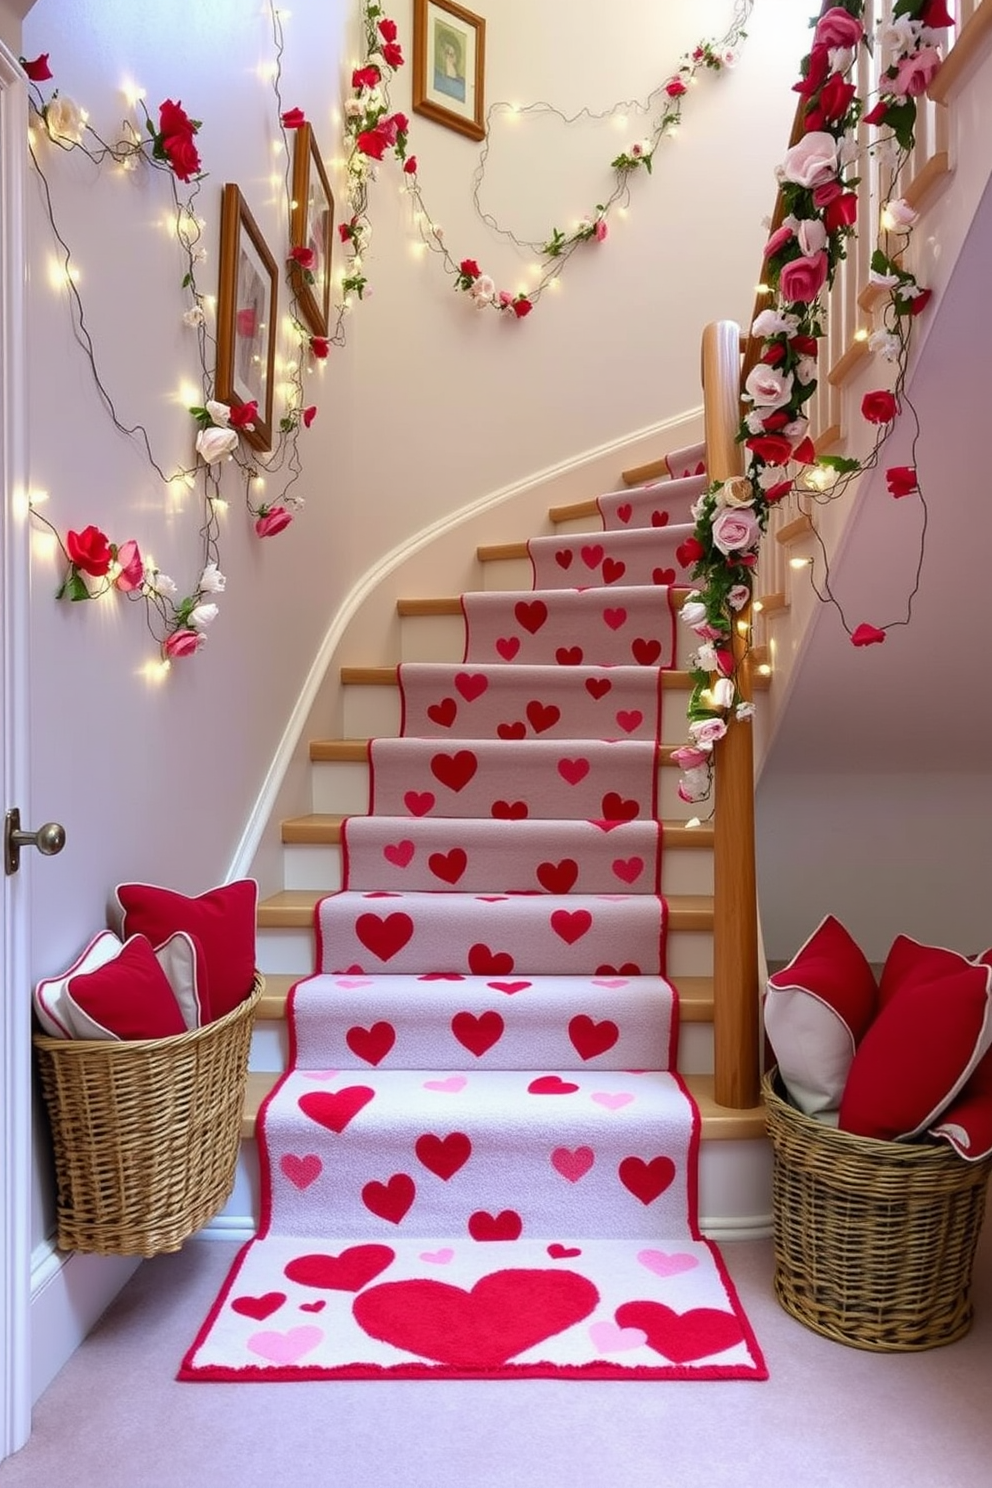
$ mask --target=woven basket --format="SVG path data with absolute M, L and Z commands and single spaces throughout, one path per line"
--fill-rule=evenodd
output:
M 36 1034 L 34 1039 L 42 1090 L 51 1123 L 57 1185 L 57 1242 L 61 1249 L 107 1254 L 148 1256 L 175 1250 L 222 1207 L 232 1191 L 238 1156 L 248 1057 L 256 1008 L 265 980 L 257 973 L 251 993 L 236 1009 L 199 1029 L 167 1038 L 133 1041 L 60 1040 Z
M 970 1291 L 973 1260 L 983 1218 L 992 1159 L 969 1163 L 942 1142 L 899 1143 L 857 1137 L 814 1121 L 787 1102 L 774 1069 L 763 1080 L 767 1124 L 773 1147 L 774 1290 L 783 1308 L 814 1331 L 839 1342 L 875 1351 L 918 1351 L 951 1343 L 969 1330 L 973 1314 Z

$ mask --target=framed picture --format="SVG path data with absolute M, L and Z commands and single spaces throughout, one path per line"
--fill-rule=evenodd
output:
M 313 334 L 323 336 L 328 334 L 331 280 L 331 261 L 334 219 L 334 203 L 321 157 L 311 126 L 307 123 L 297 129 L 294 150 L 290 234 L 291 248 L 310 248 L 315 256 L 309 277 L 298 264 L 292 263 L 290 272 L 291 282 L 301 311 Z
M 415 0 L 414 31 L 413 110 L 479 141 L 485 137 L 484 110 L 485 20 L 449 0 Z
M 220 235 L 220 275 L 217 320 L 217 357 L 214 398 L 233 406 L 256 400 L 258 408 L 253 431 L 244 430 L 244 438 L 259 451 L 271 449 L 274 364 L 277 318 L 278 268 L 236 184 L 226 184 L 223 188 Z

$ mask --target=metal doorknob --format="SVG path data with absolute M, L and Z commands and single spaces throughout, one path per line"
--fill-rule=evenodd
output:
M 4 836 L 4 849 L 5 871 L 8 876 L 18 872 L 20 864 L 20 853 L 23 847 L 33 846 L 45 856 L 57 855 L 63 848 L 66 840 L 65 828 L 58 822 L 47 822 L 34 832 L 23 830 L 20 824 L 20 813 L 17 807 L 6 812 Z

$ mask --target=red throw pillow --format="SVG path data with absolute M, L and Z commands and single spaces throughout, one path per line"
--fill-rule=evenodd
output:
M 855 1050 L 875 1014 L 878 988 L 869 962 L 846 928 L 833 916 L 828 914 L 786 967 L 769 977 L 764 1005 L 765 1026 L 785 1089 L 797 1106 L 807 1114 L 828 1117 L 837 1111 Z
M 186 1032 L 186 1024 L 167 977 L 156 957 L 150 941 L 142 935 L 134 935 L 123 944 L 115 957 L 95 970 L 70 975 L 66 984 L 65 1007 L 74 1036 L 78 1038 L 130 1040 L 168 1037 Z
M 880 981 L 880 1010 L 854 1056 L 841 1104 L 839 1126 L 855 1134 L 880 1139 L 906 1139 L 919 1135 L 933 1125 L 964 1086 L 992 1042 L 992 969 L 948 949 L 923 945 L 906 936 L 899 936 L 890 949 Z
M 56 1038 L 71 1039 L 73 1035 L 66 999 L 66 988 L 69 978 L 76 974 L 96 970 L 120 954 L 121 941 L 111 930 L 103 930 L 94 937 L 69 969 L 58 976 L 47 978 L 37 984 L 34 991 L 34 1006 L 38 1021 L 46 1035 Z
M 976 1161 L 992 1155 L 992 1050 L 982 1058 L 960 1093 L 944 1110 L 935 1126 L 930 1128 L 931 1135 L 945 1139 L 965 1160 Z
M 154 885 L 131 883 L 117 886 L 116 899 L 120 914 L 122 937 L 135 933 L 145 934 L 156 946 L 180 930 L 197 939 L 202 949 L 210 1017 L 216 1020 L 237 1006 L 251 991 L 255 970 L 257 883 L 253 880 L 239 880 L 192 897 Z

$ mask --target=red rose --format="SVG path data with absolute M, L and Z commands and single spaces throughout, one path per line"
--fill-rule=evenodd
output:
M 874 627 L 866 623 L 861 623 L 851 635 L 851 643 L 858 648 L 884 642 L 886 635 L 885 630 Z
M 205 640 L 205 636 L 200 632 L 189 629 L 176 630 L 166 638 L 163 649 L 166 657 L 170 659 L 178 659 L 194 654 Z
M 915 467 L 909 466 L 891 467 L 886 470 L 886 480 L 889 492 L 895 498 L 904 497 L 917 491 L 918 487 L 917 473 Z
M 705 555 L 705 549 L 702 543 L 694 536 L 690 536 L 676 548 L 676 559 L 681 567 L 686 568 L 695 563 Z
M 671 80 L 666 86 L 665 90 L 668 96 L 672 98 L 680 97 L 686 93 L 687 89 L 686 84 L 680 79 L 675 79 Z
M 390 67 L 396 69 L 404 64 L 404 60 L 401 48 L 396 42 L 387 42 L 382 49 L 383 58 Z
M 381 161 L 388 142 L 386 135 L 377 130 L 369 130 L 359 133 L 356 143 L 357 149 L 368 157 Z
M 371 89 L 376 87 L 381 80 L 381 71 L 376 65 L 370 64 L 362 68 L 354 70 L 352 76 L 352 87 L 358 89 L 366 88 Z
M 311 405 L 303 410 L 302 415 L 302 421 L 305 428 L 309 428 L 313 422 L 316 416 L 318 410 L 316 405 Z
M 405 174 L 412 175 L 416 174 L 418 167 L 417 157 L 415 155 L 410 157 L 403 163 L 403 170 Z
M 861 409 L 863 417 L 869 422 L 877 424 L 885 424 L 891 422 L 900 410 L 896 398 L 890 391 L 876 390 L 865 394 L 862 403 Z
M 384 41 L 389 42 L 395 41 L 397 36 L 397 26 L 394 20 L 387 18 L 382 18 L 378 23 L 378 30 Z
M 324 336 L 312 336 L 310 339 L 310 348 L 313 355 L 319 359 L 324 359 L 328 356 L 330 343 L 328 338 Z
M 780 341 L 775 341 L 767 344 L 761 355 L 761 363 L 771 366 L 776 366 L 786 356 L 786 346 Z
M 765 432 L 776 432 L 784 427 L 791 422 L 791 415 L 783 410 L 776 410 L 762 420 L 762 427 Z
M 28 79 L 33 82 L 41 82 L 50 79 L 53 75 L 48 65 L 49 53 L 44 53 L 30 61 L 20 58 L 20 64 Z
M 823 220 L 828 233 L 833 233 L 844 227 L 854 225 L 857 219 L 858 203 L 857 195 L 851 191 L 835 197 L 826 207 Z
M 921 291 L 909 301 L 910 313 L 914 316 L 919 315 L 929 302 L 932 296 L 932 290 L 928 288 Z
M 291 130 L 301 128 L 306 122 L 304 111 L 297 107 L 283 112 L 281 116 L 281 121 L 284 128 Z
M 809 55 L 809 61 L 806 75 L 793 86 L 793 90 L 805 98 L 813 98 L 827 77 L 829 69 L 829 48 L 822 42 L 813 46 Z
M 177 134 L 163 139 L 162 148 L 170 166 L 179 181 L 187 182 L 200 171 L 201 161 L 191 135 Z
M 752 436 L 745 441 L 746 447 L 765 464 L 776 466 L 787 463 L 792 453 L 791 441 L 784 436 L 777 434 Z
M 792 482 L 787 480 L 776 484 L 764 491 L 764 498 L 767 504 L 774 504 L 789 492 L 792 488 Z
M 407 116 L 401 112 L 397 112 L 391 116 L 391 123 L 395 125 L 396 131 L 400 134 L 406 134 L 409 130 L 409 120 Z
M 512 303 L 512 308 L 515 316 L 519 319 L 526 317 L 533 308 L 533 303 L 525 296 L 518 296 Z
M 459 266 L 459 271 L 461 275 L 474 280 L 480 276 L 480 269 L 477 261 L 470 259 L 466 259 L 461 262 Z
M 305 271 L 313 271 L 316 259 L 315 250 L 309 247 L 297 246 L 291 250 L 289 257 L 290 261 L 296 264 Z
M 185 135 L 191 138 L 196 131 L 196 127 L 180 104 L 167 99 L 160 105 L 159 116 L 159 133 L 163 138 L 167 136 Z
M 247 429 L 252 427 L 257 416 L 258 410 L 257 399 L 245 403 L 231 406 L 228 420 L 229 426 L 234 429 Z
M 804 121 L 805 132 L 824 129 L 832 123 L 836 123 L 844 117 L 856 92 L 855 85 L 845 82 L 840 74 L 832 73 L 826 81 L 817 98 L 808 111 Z
M 257 535 L 262 538 L 280 533 L 293 519 L 292 513 L 285 507 L 278 505 L 262 511 L 255 523 L 255 530 Z
M 953 26 L 955 22 L 953 17 L 949 13 L 943 0 L 925 0 L 922 10 L 916 19 L 924 26 L 935 29 Z
M 792 453 L 793 460 L 805 464 L 811 464 L 815 463 L 816 457 L 815 448 L 811 439 L 807 436 L 795 448 Z
M 94 577 L 103 577 L 108 571 L 113 557 L 108 539 L 104 533 L 94 525 L 89 525 L 80 532 L 69 530 L 66 537 L 66 547 L 70 560 L 77 568 Z
M 815 358 L 818 354 L 818 342 L 816 337 L 802 335 L 795 335 L 790 342 L 791 347 L 797 354 Z
M 880 99 L 878 103 L 870 110 L 863 115 L 863 121 L 870 125 L 880 125 L 885 119 L 889 110 L 889 106 L 887 102 Z

